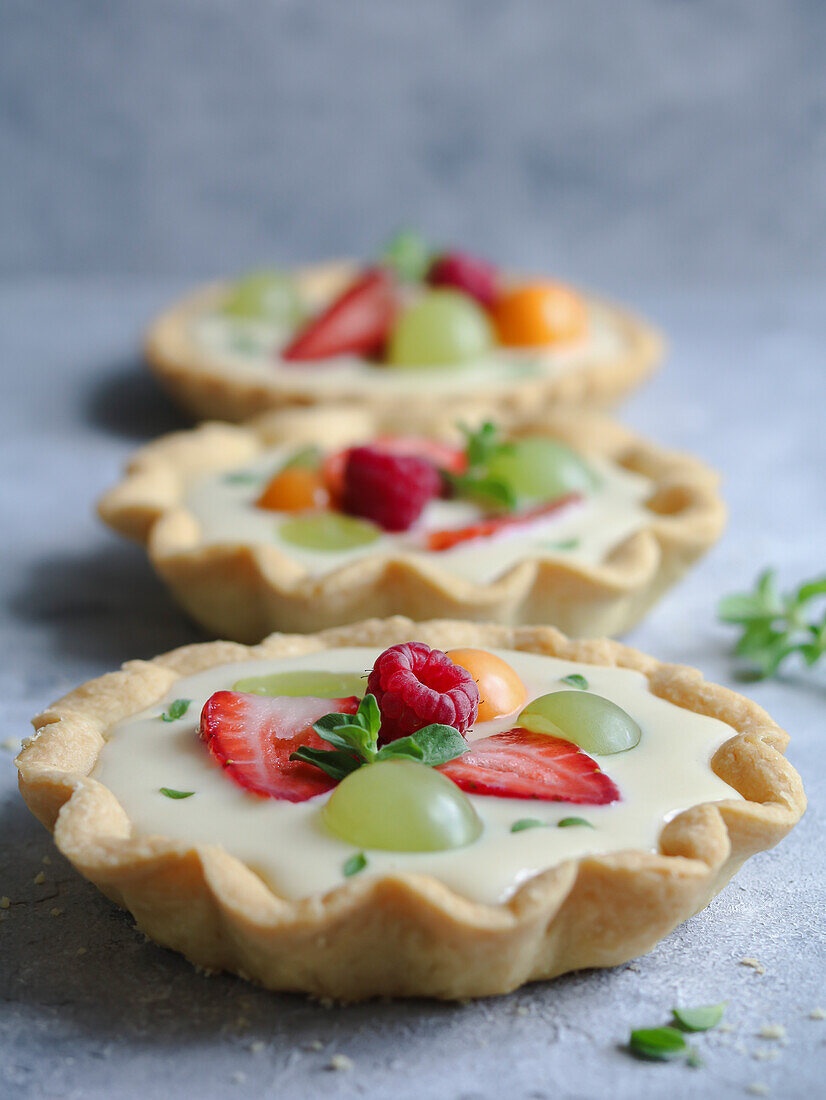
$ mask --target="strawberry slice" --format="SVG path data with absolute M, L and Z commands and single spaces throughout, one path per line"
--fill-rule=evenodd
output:
M 462 528 L 452 528 L 430 531 L 426 537 L 426 545 L 429 550 L 436 551 L 447 550 L 463 542 L 492 536 L 509 529 L 527 526 L 551 515 L 569 505 L 582 499 L 580 493 L 569 493 L 552 501 L 525 511 L 488 518 Z
M 330 712 L 354 714 L 360 701 L 355 697 L 333 699 L 310 697 L 270 697 L 224 690 L 216 692 L 207 700 L 201 715 L 200 734 L 211 754 L 237 784 L 258 795 L 299 803 L 332 788 L 336 782 L 319 769 L 299 761 L 289 761 L 289 755 L 303 745 L 315 748 L 331 748 L 312 729 L 312 723 Z
M 395 284 L 391 274 L 383 269 L 372 269 L 358 279 L 318 316 L 307 323 L 280 354 L 285 361 L 300 361 L 322 359 L 350 353 L 366 355 L 378 352 L 385 342 L 396 315 L 397 303 Z
M 440 470 L 446 470 L 456 474 L 461 473 L 466 469 L 467 461 L 463 448 L 425 437 L 380 435 L 370 442 L 370 446 L 391 454 L 410 455 L 427 459 Z M 344 473 L 350 452 L 353 447 L 331 453 L 325 460 L 322 467 L 322 478 L 333 499 L 339 499 L 343 493 L 344 481 Z
M 472 742 L 468 751 L 438 769 L 463 790 L 472 794 L 596 805 L 611 803 L 620 798 L 619 790 L 593 759 L 572 742 L 518 728 Z

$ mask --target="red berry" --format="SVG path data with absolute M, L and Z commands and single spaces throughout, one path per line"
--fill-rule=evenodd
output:
M 369 445 L 374 449 L 393 454 L 414 455 L 429 460 L 437 469 L 458 473 L 463 473 L 468 465 L 464 449 L 453 445 L 424 437 L 382 435 L 373 439 Z M 329 492 L 335 501 L 339 501 L 342 497 L 344 485 L 344 472 L 351 447 L 328 454 L 322 465 L 322 478 Z
M 448 286 L 463 292 L 477 300 L 483 307 L 490 307 L 498 294 L 498 274 L 495 268 L 486 261 L 463 253 L 452 252 L 443 255 L 435 260 L 428 273 L 428 282 L 435 286 Z
M 435 723 L 450 725 L 463 734 L 476 720 L 479 701 L 479 690 L 470 673 L 452 662 L 444 652 L 435 650 L 420 642 L 409 642 L 390 647 L 379 656 L 368 679 L 368 691 L 376 697 L 382 717 L 380 740 L 384 742 L 412 734 L 423 727 Z
M 359 706 L 356 697 L 336 699 L 309 697 L 269 697 L 230 691 L 218 691 L 207 700 L 201 715 L 200 734 L 211 754 L 237 784 L 258 795 L 294 802 L 304 801 L 333 787 L 336 782 L 314 766 L 298 761 L 290 761 L 288 756 L 302 745 L 320 749 L 330 747 L 312 730 L 312 723 L 330 712 L 354 714 Z
M 441 489 L 441 478 L 433 463 L 413 454 L 394 454 L 372 445 L 352 448 L 348 454 L 344 470 L 344 481 L 341 502 L 342 509 L 349 514 L 369 519 L 389 531 L 405 531 L 417 520 L 428 501 L 438 495 Z
M 614 802 L 620 798 L 619 790 L 593 759 L 571 742 L 519 728 L 478 740 L 461 756 L 438 768 L 464 791 L 474 794 L 598 805 Z
M 492 517 L 462 528 L 452 528 L 430 531 L 427 535 L 427 549 L 434 551 L 444 551 L 464 542 L 484 538 L 489 538 L 502 532 L 530 525 L 551 515 L 568 505 L 581 500 L 581 493 L 570 493 L 553 501 L 525 511 Z
M 349 353 L 367 355 L 379 352 L 387 339 L 397 311 L 396 287 L 392 276 L 382 268 L 368 272 L 358 279 L 323 312 L 308 322 L 281 353 L 283 359 L 289 361 L 316 360 Z

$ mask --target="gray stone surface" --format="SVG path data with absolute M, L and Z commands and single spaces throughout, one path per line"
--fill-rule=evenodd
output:
M 0 751 L 0 894 L 12 899 L 0 922 L 0 1096 L 12 1098 L 216 1098 L 230 1096 L 452 1098 L 737 1097 L 754 1081 L 768 1085 L 774 1097 L 822 1096 L 826 1022 L 808 1018 L 814 1006 L 826 1007 L 823 702 L 826 679 L 823 669 L 752 687 L 752 693 L 793 735 L 789 756 L 805 777 L 812 807 L 800 827 L 775 850 L 754 859 L 714 903 L 633 966 L 571 976 L 499 999 L 460 1006 L 401 1002 L 327 1009 L 298 996 L 271 996 L 229 976 L 203 978 L 178 956 L 144 942 L 130 920 L 72 872 L 18 798 L 10 753 Z M 134 348 L 143 320 L 180 287 L 166 282 L 110 280 L 68 283 L 43 281 L 0 288 L 0 358 L 6 382 L 0 412 L 2 591 L 8 609 L 0 628 L 0 692 L 4 701 L 0 739 L 25 735 L 28 716 L 70 687 L 131 657 L 146 656 L 199 637 L 167 600 L 140 552 L 107 534 L 92 517 L 91 502 L 114 479 L 130 448 L 179 421 L 141 370 Z M 775 562 L 787 583 L 822 570 L 826 531 L 823 350 L 826 334 L 822 286 L 776 293 L 643 291 L 631 295 L 671 333 L 674 355 L 667 369 L 626 407 L 628 420 L 662 440 L 693 450 L 723 469 L 732 522 L 722 543 L 629 639 L 661 657 L 697 664 L 712 678 L 731 684 L 730 633 L 713 618 L 717 596 L 747 584 L 764 563 Z M 636 1063 L 621 1047 L 632 1027 L 665 1023 L 672 1005 L 726 1001 L 734 1031 L 697 1038 L 705 1068 Z M 755 1037 L 760 1027 L 777 1022 L 788 1028 L 788 1046 Z M 350 1072 L 327 1069 L 335 1053 L 353 1059 Z M 760 959 L 765 975 L 740 964 L 743 956 Z
M 504 261 L 546 265 L 613 289 L 640 278 L 772 278 L 791 274 L 826 275 L 825 251 L 812 246 L 826 231 L 826 81 L 826 6 L 819 0 L 578 0 L 574 3 L 482 0 L 141 0 L 112 5 L 93 0 L 3 0 L 0 9 L 0 206 L 7 216 L 0 239 L 0 272 L 221 274 L 271 256 L 288 260 L 339 252 L 365 254 L 400 220 L 423 225 L 438 239 L 472 243 Z

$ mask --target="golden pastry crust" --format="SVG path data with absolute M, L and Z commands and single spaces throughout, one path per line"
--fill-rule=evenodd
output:
M 314 384 L 312 370 L 324 369 L 312 366 L 268 377 L 248 377 L 205 351 L 191 333 L 192 318 L 218 304 L 226 292 L 226 283 L 216 283 L 198 289 L 161 314 L 152 324 L 145 337 L 145 353 L 150 366 L 162 386 L 180 406 L 197 419 L 215 419 L 239 422 L 269 409 L 331 403 L 391 411 L 403 402 L 409 429 L 430 416 L 439 398 L 430 393 L 426 381 L 401 394 L 378 392 L 367 384 L 342 382 L 323 389 Z M 623 309 L 588 295 L 588 301 L 609 315 L 620 337 L 620 350 L 610 356 L 596 353 L 572 369 L 538 378 L 507 379 L 481 387 L 476 380 L 471 393 L 464 377 L 458 380 L 456 393 L 446 399 L 461 398 L 464 416 L 530 415 L 557 404 L 612 405 L 648 377 L 663 357 L 664 344 L 661 335 L 648 323 Z M 356 268 L 347 262 L 340 261 L 299 270 L 296 275 L 313 292 L 335 293 L 352 277 Z
M 302 991 L 347 1001 L 378 995 L 456 998 L 503 994 L 529 981 L 550 978 L 577 968 L 614 966 L 651 949 L 662 937 L 709 902 L 748 856 L 775 845 L 799 820 L 806 806 L 800 777 L 782 755 L 789 738 L 756 703 L 703 679 L 697 670 L 664 663 L 607 639 L 572 643 L 553 628 L 518 628 L 447 621 L 418 624 L 396 618 L 371 621 L 310 636 L 273 635 L 254 649 L 223 641 L 185 647 L 147 661 L 135 661 L 70 693 L 34 719 L 35 736 L 17 758 L 22 794 L 33 813 L 52 831 L 59 850 L 110 898 L 129 910 L 146 935 L 204 967 L 229 970 L 276 990 Z M 732 737 L 713 755 L 711 769 L 744 798 L 693 806 L 672 819 L 661 832 L 658 853 L 632 850 L 566 861 L 530 879 L 503 905 L 471 903 L 428 875 L 401 874 L 350 880 L 327 894 L 290 902 L 278 896 L 250 869 L 220 848 L 134 834 L 129 819 L 111 791 L 90 776 L 112 724 L 156 702 L 179 677 L 232 661 L 310 653 L 344 645 L 388 646 L 414 637 L 442 650 L 462 646 L 515 649 L 595 664 L 632 668 L 646 675 L 652 693 L 698 713 L 712 716 L 732 726 Z
M 99 501 L 99 515 L 114 529 L 145 544 L 153 565 L 183 607 L 212 634 L 252 643 L 274 630 L 308 632 L 359 621 L 373 615 L 405 614 L 417 619 L 456 618 L 517 624 L 552 623 L 572 636 L 615 635 L 629 629 L 719 536 L 726 512 L 717 492 L 717 476 L 695 459 L 659 448 L 598 413 L 579 409 L 575 415 L 560 409 L 530 421 L 497 418 L 512 437 L 546 434 L 653 479 L 649 525 L 619 544 L 600 565 L 527 557 L 490 584 L 468 582 L 433 555 L 377 552 L 320 577 L 312 576 L 275 545 L 201 545 L 198 521 L 184 506 L 186 480 L 194 475 L 242 465 L 272 445 L 317 442 L 331 448 L 409 428 L 394 415 L 354 409 L 321 408 L 272 412 L 241 426 L 213 423 L 158 439 L 135 454 L 125 478 Z M 456 433 L 453 413 L 430 417 L 428 435 L 452 439 Z

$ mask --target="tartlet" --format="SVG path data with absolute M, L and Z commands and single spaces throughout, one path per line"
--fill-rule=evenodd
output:
M 22 795 L 76 869 L 132 914 L 145 934 L 201 966 L 232 971 L 276 990 L 302 991 L 349 1001 L 376 995 L 433 996 L 448 999 L 501 994 L 532 980 L 550 978 L 576 968 L 613 966 L 649 950 L 674 927 L 707 904 L 748 856 L 776 844 L 801 817 L 806 805 L 800 778 L 782 756 L 788 737 L 757 704 L 704 680 L 696 670 L 668 665 L 611 641 L 570 642 L 556 630 L 396 619 L 369 622 L 312 636 L 274 636 L 252 649 L 223 641 L 186 647 L 148 661 L 135 661 L 66 695 L 34 720 L 36 734 L 17 758 Z M 137 733 L 152 726 L 157 737 L 181 741 L 171 702 L 183 689 L 203 696 L 246 670 L 276 669 L 287 659 L 315 668 L 333 667 L 342 647 L 369 647 L 372 652 L 413 639 L 444 650 L 467 646 L 492 648 L 514 662 L 546 662 L 553 678 L 566 670 L 629 685 L 626 698 L 647 699 L 647 715 L 682 713 L 686 734 L 703 729 L 704 763 L 711 783 L 697 803 L 683 799 L 646 844 L 624 850 L 606 850 L 602 839 L 575 858 L 552 857 L 515 880 L 501 902 L 475 900 L 474 874 L 463 891 L 441 882 L 441 853 L 399 853 L 391 871 L 371 866 L 347 879 L 347 868 L 327 890 L 278 892 L 255 870 L 231 852 L 239 841 L 197 843 L 140 828 L 108 786 L 107 758 L 131 721 Z M 248 830 L 261 829 L 264 801 L 233 787 L 244 812 Z M 516 848 L 532 836 L 554 846 L 557 830 L 511 831 L 498 841 Z M 669 722 L 640 716 L 644 744 L 668 736 Z M 280 847 L 314 843 L 320 827 L 315 816 Z M 171 801 L 155 790 L 155 801 L 180 819 L 198 799 Z M 200 768 L 223 783 L 230 760 Z M 656 787 L 682 766 L 675 758 L 670 769 L 659 764 Z M 548 801 L 518 803 L 528 812 L 548 811 Z M 625 769 L 628 798 L 633 799 L 631 749 Z M 323 796 L 300 804 L 316 815 L 325 804 Z M 140 776 L 146 761 L 134 760 L 128 774 Z M 472 865 L 477 878 L 486 877 L 485 861 Z M 609 772 L 617 768 L 610 756 L 599 760 Z
M 258 490 L 234 483 L 274 451 L 320 444 L 330 450 L 410 429 L 400 415 L 381 415 L 370 409 L 316 409 L 272 411 L 242 426 L 213 423 L 158 439 L 135 454 L 123 481 L 101 499 L 98 511 L 108 526 L 145 544 L 153 565 L 182 606 L 208 630 L 219 636 L 253 643 L 274 629 L 308 632 L 380 615 L 403 614 L 420 620 L 447 617 L 518 624 L 551 623 L 573 636 L 614 635 L 631 627 L 659 597 L 720 535 L 725 515 L 714 473 L 694 459 L 661 448 L 594 412 L 579 410 L 575 417 L 561 409 L 536 419 L 500 424 L 509 440 L 541 439 L 557 440 L 627 482 L 638 496 L 636 523 L 598 554 L 569 548 L 577 540 L 554 541 L 556 526 L 538 548 L 516 536 L 497 542 L 485 571 L 471 571 L 472 557 L 462 547 L 438 554 L 386 537 L 340 558 L 301 554 L 273 538 L 272 545 L 227 521 L 221 534 L 209 537 L 190 491 L 216 493 L 217 482 L 230 479 L 237 498 Z M 428 437 L 455 441 L 458 433 L 453 412 L 430 416 Z M 240 502 L 236 519 L 252 522 L 250 501 Z
M 588 294 L 579 295 L 588 320 L 588 335 L 552 346 L 513 348 L 461 364 L 394 369 L 377 362 L 372 354 L 286 363 L 277 350 L 289 334 L 248 319 L 224 316 L 223 307 L 233 293 L 233 284 L 224 282 L 201 287 L 171 306 L 153 322 L 145 338 L 146 359 L 160 384 L 185 411 L 198 419 L 243 420 L 269 409 L 324 404 L 368 406 L 380 412 L 405 407 L 409 427 L 416 428 L 429 417 L 435 403 L 460 401 L 468 417 L 533 413 L 561 403 L 611 405 L 644 380 L 662 358 L 663 340 L 653 327 L 627 310 Z M 364 268 L 350 261 L 338 261 L 300 269 L 291 274 L 309 310 L 323 309 L 359 277 Z

